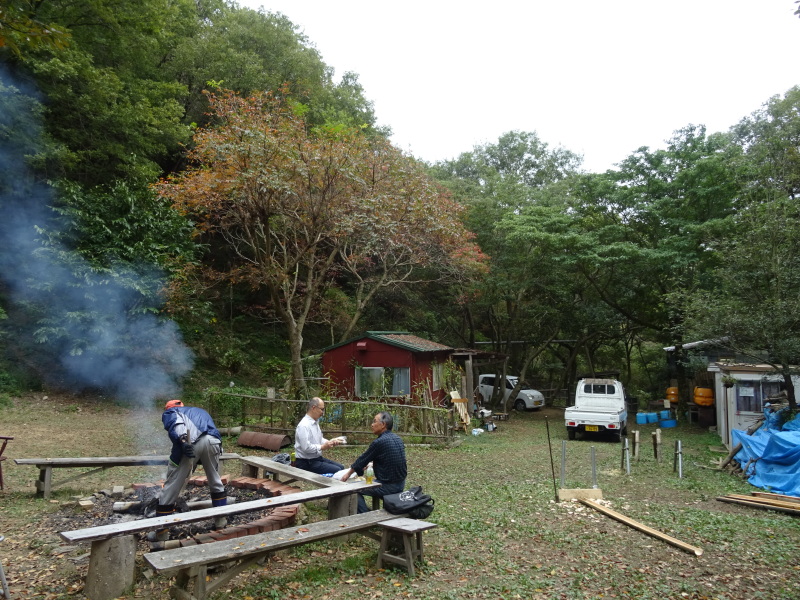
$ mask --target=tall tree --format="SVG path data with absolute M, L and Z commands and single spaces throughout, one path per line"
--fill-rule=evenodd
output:
M 309 129 L 303 117 L 304 107 L 282 95 L 258 94 L 246 99 L 231 92 L 210 97 L 216 126 L 199 130 L 191 156 L 196 166 L 161 185 L 161 191 L 195 219 L 200 231 L 222 237 L 231 251 L 233 267 L 218 270 L 215 277 L 246 282 L 264 294 L 264 304 L 284 324 L 289 341 L 294 386 L 304 387 L 302 358 L 304 330 L 310 319 L 317 318 L 326 291 L 345 279 L 355 283 L 357 294 L 355 320 L 374 294 L 373 290 L 412 282 L 414 269 L 436 261 L 467 267 L 480 257 L 464 241 L 470 238 L 459 222 L 459 208 L 426 179 L 421 167 L 386 142 L 344 126 L 326 126 Z
M 715 288 L 690 297 L 689 320 L 694 332 L 703 338 L 727 338 L 726 344 L 739 352 L 771 364 L 783 377 L 791 410 L 797 410 L 793 377 L 800 374 L 800 250 L 800 210 L 795 200 L 784 199 L 753 205 L 741 211 L 735 218 L 735 233 L 719 243 L 720 265 L 715 271 Z

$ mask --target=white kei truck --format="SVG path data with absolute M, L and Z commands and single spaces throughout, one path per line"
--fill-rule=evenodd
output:
M 575 405 L 565 409 L 565 423 L 569 440 L 575 440 L 577 432 L 605 432 L 610 433 L 615 441 L 620 442 L 622 436 L 627 434 L 627 411 L 623 385 L 615 379 L 595 378 L 585 378 L 578 381 L 575 397 Z

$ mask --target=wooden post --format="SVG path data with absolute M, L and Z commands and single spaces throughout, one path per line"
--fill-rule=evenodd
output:
M 660 462 L 661 456 L 660 450 L 661 444 L 661 433 L 660 429 L 656 429 L 652 434 L 652 438 L 654 453 L 654 457 L 656 462 Z
M 633 432 L 634 436 L 634 458 L 639 459 L 640 455 L 640 432 L 637 430 Z

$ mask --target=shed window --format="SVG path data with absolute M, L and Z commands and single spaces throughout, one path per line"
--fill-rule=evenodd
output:
M 361 398 L 372 397 L 401 396 L 410 394 L 410 369 L 406 367 L 361 367 L 356 370 L 356 395 Z
M 764 403 L 769 396 L 779 393 L 781 390 L 781 382 L 772 381 L 745 380 L 741 379 L 736 381 L 736 408 L 737 412 L 762 412 Z

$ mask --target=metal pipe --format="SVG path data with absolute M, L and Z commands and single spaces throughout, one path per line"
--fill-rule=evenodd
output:
M 674 461 L 673 472 L 677 469 L 679 479 L 682 478 L 682 445 L 680 440 L 676 440 L 675 451 L 675 457 Z
M 592 481 L 592 489 L 598 489 L 597 481 L 596 458 L 595 447 L 591 445 L 591 459 Z

